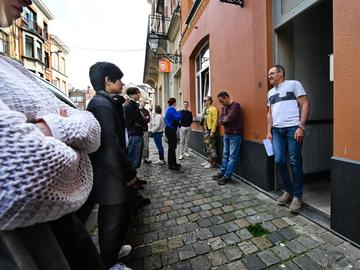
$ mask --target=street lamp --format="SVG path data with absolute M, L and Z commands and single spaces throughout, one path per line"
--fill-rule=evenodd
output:
M 157 53 L 159 46 L 160 37 L 154 33 L 150 33 L 148 36 L 148 40 L 151 51 L 157 56 L 159 57 L 163 57 L 167 59 L 173 63 L 181 63 L 181 55 L 175 54 L 159 54 Z

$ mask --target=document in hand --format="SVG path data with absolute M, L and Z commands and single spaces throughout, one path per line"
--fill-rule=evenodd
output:
M 273 146 L 271 140 L 267 139 L 264 139 L 263 142 L 266 152 L 268 156 L 273 156 L 274 154 L 273 150 Z

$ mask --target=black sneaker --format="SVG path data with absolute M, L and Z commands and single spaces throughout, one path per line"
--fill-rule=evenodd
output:
M 134 188 L 137 190 L 143 190 L 144 189 L 143 185 L 139 184 L 140 183 L 135 183 Z
M 220 185 L 224 185 L 228 184 L 231 180 L 231 178 L 225 176 L 221 178 L 217 183 Z
M 220 172 L 212 176 L 212 179 L 217 180 L 221 179 L 222 177 L 223 179 L 223 176 Z
M 183 166 L 180 164 L 176 164 L 173 166 L 180 168 Z
M 148 198 L 143 198 L 141 202 L 142 206 L 143 206 L 147 205 L 151 203 L 151 200 Z
M 179 171 L 180 169 L 180 167 L 174 166 L 169 166 L 169 169 L 175 171 Z

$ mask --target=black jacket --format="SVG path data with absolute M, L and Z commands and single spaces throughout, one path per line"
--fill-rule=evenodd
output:
M 101 144 L 99 149 L 90 155 L 91 162 L 93 167 L 94 177 L 94 184 L 92 192 L 93 199 L 98 203 L 106 205 L 123 203 L 129 200 L 131 195 L 130 189 L 125 184 L 136 176 L 136 171 L 131 165 L 126 152 L 125 125 L 122 106 L 124 99 L 122 96 L 109 94 L 101 90 L 96 96 L 92 98 L 87 108 L 88 111 L 92 112 L 95 117 L 99 122 L 101 127 Z
M 126 126 L 128 131 L 128 135 L 131 136 L 143 136 L 143 126 L 146 124 L 145 119 L 142 115 L 140 111 L 138 103 L 132 100 L 130 100 L 124 104 L 124 113 L 126 122 Z

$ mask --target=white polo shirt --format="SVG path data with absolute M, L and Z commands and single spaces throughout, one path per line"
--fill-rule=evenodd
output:
M 300 124 L 300 110 L 299 105 L 297 99 L 298 97 L 306 95 L 306 93 L 303 87 L 299 81 L 293 80 L 286 80 L 276 87 L 273 87 L 268 93 L 268 106 L 271 106 L 272 120 L 272 126 L 281 128 L 295 126 Z

